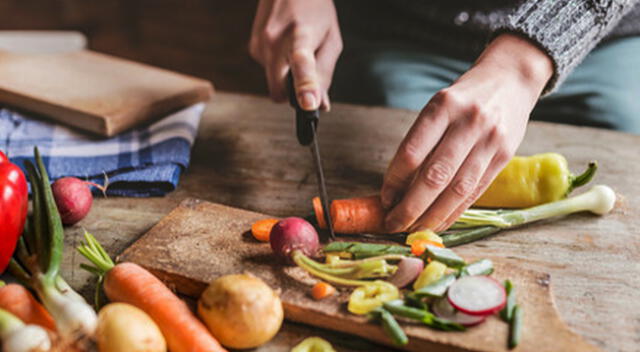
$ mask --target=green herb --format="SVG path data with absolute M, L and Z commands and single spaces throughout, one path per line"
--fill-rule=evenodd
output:
M 382 325 L 383 329 L 391 339 L 393 343 L 399 346 L 405 346 L 408 342 L 408 338 L 396 320 L 390 312 L 383 308 L 378 308 L 372 312 L 372 317 L 380 321 Z
M 335 241 L 325 246 L 323 250 L 325 253 L 342 252 L 350 253 L 355 259 L 359 259 L 387 255 L 399 254 L 400 255 L 411 255 L 411 250 L 409 247 L 398 245 L 392 245 L 372 243 L 352 242 L 347 242 Z
M 523 312 L 519 305 L 515 305 L 513 311 L 513 315 L 511 318 L 509 325 L 509 338 L 508 345 L 510 349 L 515 348 L 519 344 L 521 333 L 522 328 Z
M 490 275 L 493 271 L 493 264 L 491 260 L 487 259 L 482 259 L 466 265 L 460 270 L 459 276 L 461 277 L 465 276 L 486 275 Z
M 441 278 L 436 281 L 413 292 L 415 296 L 420 297 L 431 297 L 438 298 L 444 296 L 449 286 L 451 286 L 456 280 L 456 274 L 447 274 Z
M 500 317 L 506 322 L 510 322 L 512 318 L 514 313 L 514 309 L 516 305 L 516 297 L 515 290 L 510 280 L 505 280 L 504 284 L 505 290 L 507 294 L 507 301 L 505 306 L 500 312 Z
M 451 250 L 447 248 L 442 248 L 430 245 L 427 245 L 425 253 L 428 257 L 432 259 L 440 262 L 452 268 L 458 268 L 466 264 L 464 259 Z

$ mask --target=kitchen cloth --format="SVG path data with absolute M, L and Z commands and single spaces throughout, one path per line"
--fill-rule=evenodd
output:
M 195 139 L 200 119 L 205 107 L 204 103 L 199 103 L 174 113 L 152 124 L 128 131 L 111 138 L 98 137 L 47 121 L 31 117 L 27 114 L 6 108 L 0 109 L 0 150 L 4 151 L 10 160 L 24 169 L 24 162 L 28 159 L 33 161 L 34 146 L 38 146 L 46 167 L 52 180 L 67 176 L 73 176 L 103 185 L 107 174 L 109 182 L 107 195 L 139 197 L 161 196 L 176 189 L 181 174 L 189 165 L 191 148 Z

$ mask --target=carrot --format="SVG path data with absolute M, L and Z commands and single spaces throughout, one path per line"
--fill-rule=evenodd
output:
M 318 197 L 314 197 L 312 201 L 317 222 L 319 227 L 323 229 L 327 229 L 327 225 L 324 216 L 324 211 L 322 205 L 321 199 Z
M 44 307 L 40 304 L 26 288 L 17 284 L 6 284 L 0 285 L 0 307 L 16 316 L 26 324 L 31 324 L 38 325 L 52 331 L 57 331 L 54 320 Z
M 330 207 L 331 216 L 335 232 L 345 234 L 374 233 L 385 233 L 384 224 L 385 211 L 382 206 L 379 196 L 369 196 L 356 198 L 336 200 L 332 201 Z M 316 217 L 321 228 L 327 228 L 324 219 L 324 214 L 318 198 L 317 197 L 313 200 Z
M 320 281 L 314 285 L 311 291 L 311 294 L 314 299 L 319 300 L 326 298 L 335 294 L 336 290 L 333 286 L 325 282 Z
M 413 241 L 411 245 L 411 253 L 417 256 L 421 256 L 425 251 L 427 245 L 430 245 L 442 248 L 444 248 L 444 245 L 438 242 L 423 239 L 420 239 Z
M 252 235 L 259 241 L 265 242 L 269 242 L 270 238 L 270 234 L 273 227 L 279 220 L 274 218 L 265 219 L 259 220 L 254 223 L 251 228 Z
M 95 265 L 94 266 L 84 265 L 84 268 L 96 274 L 104 275 L 103 287 L 107 296 L 111 301 L 128 303 L 142 310 L 150 316 L 160 329 L 167 342 L 170 352 L 227 352 L 210 333 L 203 323 L 198 319 L 183 301 L 179 298 L 165 285 L 147 270 L 134 263 L 120 263 L 116 265 L 93 236 L 85 231 L 85 239 L 87 243 L 78 247 L 78 251 Z

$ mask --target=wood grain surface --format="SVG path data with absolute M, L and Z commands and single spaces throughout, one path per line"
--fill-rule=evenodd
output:
M 608 184 L 619 194 L 620 200 L 615 210 L 607 216 L 576 215 L 551 223 L 542 223 L 502 233 L 487 240 L 456 248 L 462 256 L 491 256 L 505 263 L 519 263 L 534 271 L 550 273 L 554 296 L 561 318 L 576 332 L 595 345 L 607 351 L 637 352 L 640 345 L 640 220 L 640 136 L 588 128 L 531 122 L 520 150 L 521 155 L 555 150 L 566 156 L 572 170 L 579 171 L 593 158 L 600 162 L 600 170 L 594 182 Z M 98 199 L 88 217 L 77 225 L 66 230 L 66 245 L 63 274 L 72 284 L 90 296 L 95 284 L 78 266 L 82 259 L 71 248 L 80 241 L 83 228 L 93 232 L 113 256 L 120 253 L 186 198 L 193 197 L 277 216 L 308 215 L 312 209 L 309 199 L 317 193 L 311 158 L 307 148 L 298 147 L 294 134 L 293 113 L 287 105 L 275 105 L 265 98 L 221 93 L 216 95 L 206 110 L 192 156 L 192 163 L 176 191 L 164 198 L 139 199 L 125 198 Z M 320 140 L 330 196 L 343 197 L 376 193 L 379 189 L 383 173 L 399 142 L 416 116 L 416 112 L 390 109 L 334 104 L 332 112 L 321 115 Z M 333 341 L 340 350 L 385 350 L 357 339 L 287 322 L 278 337 L 259 351 L 285 351 L 306 336 L 319 334 Z
M 198 102 L 209 100 L 213 92 L 211 84 L 207 81 L 146 65 L 90 51 L 81 50 L 72 52 L 37 54 L 20 54 L 0 52 L 0 103 L 6 104 L 43 115 L 60 122 L 88 131 L 105 136 L 112 136 L 130 128 L 149 122 L 170 112 Z
M 178 292 L 197 299 L 211 281 L 223 275 L 249 272 L 261 278 L 280 293 L 287 319 L 356 335 L 392 346 L 392 342 L 377 323 L 369 322 L 365 317 L 352 315 L 345 308 L 352 288 L 343 288 L 338 295 L 319 301 L 310 297 L 310 289 L 318 281 L 300 268 L 276 260 L 268 243 L 260 243 L 250 235 L 251 223 L 269 216 L 195 199 L 187 199 L 130 247 L 117 260 L 121 262 L 134 262 L 148 269 Z M 554 305 L 548 273 L 530 271 L 519 265 L 509 264 L 494 261 L 495 267 L 494 277 L 500 281 L 511 279 L 518 293 L 518 304 L 523 308 L 523 333 L 517 351 L 599 351 L 567 327 L 560 319 Z M 418 352 L 426 350 L 449 351 L 508 351 L 506 342 L 508 334 L 507 324 L 493 315 L 486 322 L 463 333 L 434 331 L 416 323 L 402 321 L 409 340 L 406 350 Z

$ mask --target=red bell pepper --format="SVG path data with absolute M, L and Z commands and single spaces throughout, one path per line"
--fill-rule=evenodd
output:
M 4 272 L 11 258 L 16 247 L 17 242 L 23 231 L 28 210 L 28 191 L 26 178 L 21 170 L 17 165 L 10 163 L 4 152 L 0 151 L 0 273 Z

